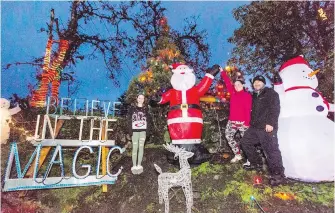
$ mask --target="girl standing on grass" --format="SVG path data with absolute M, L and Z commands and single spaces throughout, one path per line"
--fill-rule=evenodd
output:
M 148 111 L 148 107 L 144 105 L 145 98 L 143 94 L 139 94 L 137 97 L 137 101 L 136 105 L 129 108 L 127 119 L 128 123 L 129 132 L 132 137 L 132 159 L 133 165 L 131 169 L 133 174 L 140 174 L 143 172 L 143 168 L 141 164 L 142 162 L 144 150 L 144 145 L 148 131 L 150 129 L 151 117 Z

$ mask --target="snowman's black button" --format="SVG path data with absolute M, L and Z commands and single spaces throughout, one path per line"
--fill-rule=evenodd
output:
M 324 107 L 320 105 L 319 104 L 316 108 L 316 110 L 320 112 L 324 111 Z
M 317 92 L 313 92 L 312 95 L 312 97 L 319 97 L 319 94 Z

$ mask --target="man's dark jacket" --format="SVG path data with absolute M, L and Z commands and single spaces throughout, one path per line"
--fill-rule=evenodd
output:
M 250 121 L 251 127 L 252 127 L 260 129 L 265 129 L 266 124 L 267 125 L 271 125 L 274 129 L 278 129 L 278 119 L 280 111 L 280 102 L 278 93 L 273 90 L 273 89 L 265 87 L 265 88 L 261 90 L 258 94 L 255 92 L 253 93 L 252 104 L 252 108 L 251 123 Z

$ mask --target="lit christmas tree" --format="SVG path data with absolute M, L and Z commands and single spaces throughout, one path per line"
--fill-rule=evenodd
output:
M 135 78 L 131 81 L 127 92 L 126 93 L 126 102 L 131 104 L 136 103 L 136 99 L 138 94 L 142 93 L 146 96 L 147 100 L 152 97 L 160 97 L 162 93 L 169 89 L 171 86 L 170 81 L 172 74 L 171 69 L 168 67 L 174 62 L 185 63 L 183 57 L 177 47 L 172 41 L 170 37 L 170 29 L 167 22 L 167 20 L 164 16 L 158 23 L 161 36 L 157 40 L 154 48 L 152 51 L 152 56 L 147 59 L 146 66 L 142 68 L 142 72 Z M 168 106 L 166 105 L 159 107 L 151 108 L 150 110 L 152 114 L 153 120 L 153 129 L 151 131 L 155 137 L 155 141 L 157 141 L 157 136 L 163 144 L 164 140 L 163 138 L 164 132 L 162 131 L 166 126 L 166 119 L 160 119 L 167 114 Z

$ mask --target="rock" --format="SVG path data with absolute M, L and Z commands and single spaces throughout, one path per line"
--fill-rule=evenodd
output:
M 208 149 L 209 153 L 213 154 L 217 152 L 217 148 L 216 147 L 212 147 Z
M 193 192 L 193 197 L 194 199 L 198 199 L 202 197 L 201 196 L 200 192 L 194 191 Z
M 127 203 L 125 202 L 123 203 L 122 203 L 119 210 L 120 212 L 124 212 L 124 210 L 126 207 Z
M 128 203 L 131 203 L 131 200 L 136 196 L 135 195 L 131 196 L 128 200 Z

